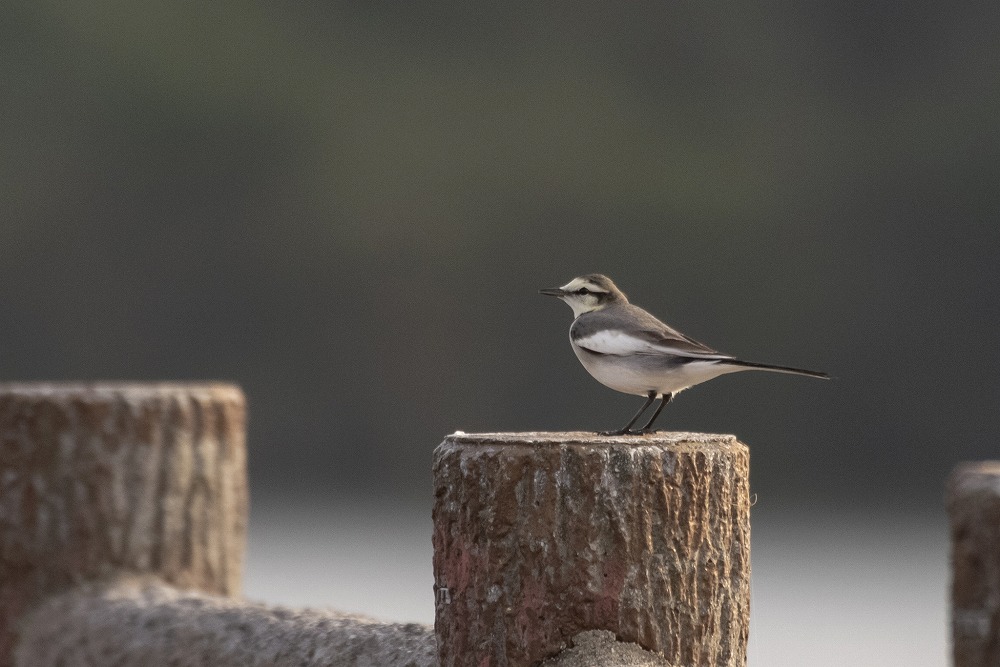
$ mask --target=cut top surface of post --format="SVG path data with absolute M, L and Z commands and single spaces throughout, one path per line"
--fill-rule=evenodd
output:
M 181 394 L 188 395 L 201 392 L 210 393 L 220 397 L 229 394 L 232 398 L 242 400 L 243 394 L 241 388 L 236 384 L 220 381 L 176 382 L 103 381 L 83 382 L 0 382 L 0 395 L 9 395 L 36 398 L 49 398 L 67 396 L 87 396 L 95 398 L 117 397 L 132 398 L 137 400 Z
M 445 443 L 472 445 L 551 445 L 570 444 L 593 445 L 649 445 L 660 446 L 681 445 L 744 446 L 734 435 L 665 431 L 639 435 L 609 435 L 588 431 L 546 432 L 542 431 L 470 433 L 458 431 L 445 437 Z
M 947 485 L 948 505 L 952 505 L 961 498 L 974 493 L 978 494 L 983 493 L 1000 497 L 1000 461 L 982 461 L 978 462 L 964 462 L 957 465 L 948 480 Z

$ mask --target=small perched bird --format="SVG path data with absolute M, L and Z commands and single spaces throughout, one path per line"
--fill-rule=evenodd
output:
M 560 298 L 571 307 L 575 318 L 570 328 L 570 339 L 573 350 L 586 370 L 601 383 L 620 392 L 643 396 L 647 399 L 642 407 L 622 429 L 604 434 L 615 435 L 650 433 L 652 425 L 664 407 L 680 391 L 724 374 L 748 370 L 761 370 L 829 379 L 825 373 L 789 367 L 743 361 L 721 353 L 677 331 L 630 302 L 609 278 L 599 273 L 575 278 L 562 287 L 542 289 L 539 293 Z M 632 426 L 658 397 L 662 400 L 649 420 L 639 431 L 631 431 Z

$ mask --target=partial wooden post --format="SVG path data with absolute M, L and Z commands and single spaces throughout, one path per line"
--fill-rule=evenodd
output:
M 131 572 L 152 574 L 168 584 L 227 596 L 240 593 L 248 504 L 245 459 L 245 410 L 243 393 L 237 386 L 218 384 L 99 384 L 0 384 L 0 665 L 10 665 L 19 619 L 45 597 L 79 583 Z
M 749 621 L 750 571 L 748 449 L 733 436 L 678 433 L 615 437 L 584 433 L 458 433 L 446 438 L 434 454 L 434 567 L 436 598 L 436 629 L 441 665 L 529 666 L 558 653 L 582 630 L 610 630 L 620 639 L 662 654 L 673 665 L 745 666 Z
M 329 667 L 333 666 L 432 667 L 438 665 L 433 630 L 425 625 L 382 623 L 368 618 L 331 611 L 273 607 L 169 587 L 152 577 L 139 576 L 85 584 L 45 600 L 27 618 L 16 653 L 19 667 L 64 667 L 77 665 L 127 667 L 184 666 L 225 667 Z
M 1000 461 L 961 463 L 953 471 L 948 481 L 946 499 L 950 520 L 952 580 L 951 584 L 953 665 L 957 667 L 994 667 L 1000 664 Z

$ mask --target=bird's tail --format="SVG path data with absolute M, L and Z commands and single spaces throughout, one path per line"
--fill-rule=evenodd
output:
M 744 361 L 735 359 L 727 359 L 723 363 L 742 367 L 747 369 L 751 369 L 800 375 L 823 379 L 831 379 L 828 374 L 821 372 L 791 367 L 753 362 Z

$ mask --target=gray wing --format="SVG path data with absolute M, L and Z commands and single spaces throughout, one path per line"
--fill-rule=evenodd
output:
M 643 313 L 653 322 L 648 326 L 641 329 L 637 335 L 655 345 L 667 347 L 682 352 L 686 352 L 701 355 L 719 355 L 718 351 L 682 333 L 660 321 L 647 313 Z
M 599 354 L 641 354 L 658 355 L 668 352 L 680 355 L 723 357 L 727 357 L 708 346 L 672 328 L 641 309 L 630 304 L 622 304 L 579 316 L 571 329 L 571 335 L 577 344 Z M 612 341 L 601 332 L 613 332 Z

